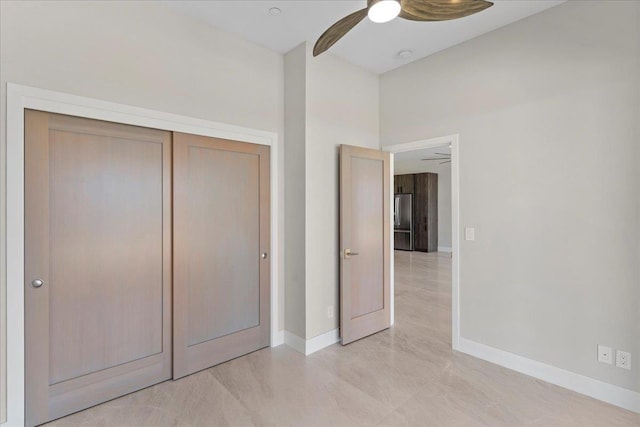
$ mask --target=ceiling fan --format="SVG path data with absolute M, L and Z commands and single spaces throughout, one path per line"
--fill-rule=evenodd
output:
M 420 160 L 424 161 L 428 161 L 445 160 L 439 164 L 444 164 L 451 163 L 451 154 L 447 153 L 440 153 L 436 152 L 435 154 L 441 157 L 433 158 L 425 158 Z
M 397 17 L 413 21 L 442 21 L 460 18 L 480 12 L 492 6 L 493 2 L 482 0 L 367 0 L 367 7 L 351 14 L 341 19 L 326 30 L 320 37 L 314 47 L 313 53 L 314 57 L 326 51 L 367 16 L 374 22 L 379 23 L 387 22 Z

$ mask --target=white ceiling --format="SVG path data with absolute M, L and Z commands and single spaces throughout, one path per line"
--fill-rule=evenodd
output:
M 395 172 L 400 173 L 436 172 L 449 170 L 451 163 L 440 164 L 446 160 L 435 160 L 427 161 L 421 159 L 432 158 L 445 158 L 451 154 L 451 149 L 447 146 L 439 146 L 441 147 L 430 148 L 394 154 L 394 166 Z
M 420 160 L 424 158 L 443 157 L 445 156 L 441 155 L 437 155 L 439 153 L 445 154 L 450 156 L 452 150 L 447 146 L 439 146 L 441 147 L 427 148 L 423 149 L 397 153 L 394 154 L 394 161 L 416 160 Z
M 377 24 L 365 19 L 329 50 L 335 54 L 357 65 L 377 73 L 382 73 L 416 60 L 562 3 L 566 0 L 494 0 L 494 6 L 478 14 L 457 20 L 442 22 L 412 22 L 398 18 L 386 24 Z M 367 0 L 230 0 L 201 1 L 161 1 L 173 9 L 281 53 L 285 53 L 307 40 L 312 43 L 333 23 L 350 13 L 365 7 Z M 415 53 L 408 59 L 400 59 L 397 53 L 407 48 Z M 278 16 L 269 15 L 270 7 L 278 7 L 283 12 Z

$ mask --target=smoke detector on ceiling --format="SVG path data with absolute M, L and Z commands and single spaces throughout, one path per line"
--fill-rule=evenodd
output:
M 397 57 L 404 60 L 408 59 L 413 55 L 413 51 L 408 49 L 403 49 L 405 50 L 402 50 L 397 53 Z

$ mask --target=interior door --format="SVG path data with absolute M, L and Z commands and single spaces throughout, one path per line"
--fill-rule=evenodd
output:
M 28 425 L 37 425 L 167 379 L 171 377 L 171 212 L 170 206 L 171 170 L 171 134 L 162 131 L 28 110 L 25 115 L 25 276 L 26 421 Z
M 175 379 L 270 345 L 270 316 L 270 174 L 269 147 L 265 146 L 206 137 L 174 133 L 174 377 Z
M 342 345 L 346 344 L 389 327 L 390 323 L 390 242 L 391 210 L 390 154 L 382 151 L 342 145 L 340 159 L 340 234 L 341 256 L 341 329 Z

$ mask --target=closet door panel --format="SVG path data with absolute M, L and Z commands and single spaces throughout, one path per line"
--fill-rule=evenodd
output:
M 50 288 L 50 355 L 51 363 L 50 380 L 52 384 L 162 352 L 162 146 L 156 142 L 118 140 L 105 136 L 70 133 L 56 130 L 50 132 L 50 283 L 55 285 Z
M 189 167 L 188 187 L 189 207 L 188 237 L 190 244 L 190 252 L 188 270 L 190 285 L 188 290 L 189 346 L 194 345 L 235 332 L 259 325 L 259 252 L 260 248 L 259 229 L 259 156 L 255 155 L 197 147 L 189 147 L 188 157 Z M 202 283 L 216 283 L 220 286 L 196 286 Z
M 175 303 L 174 378 L 180 377 L 267 346 L 269 342 L 269 147 L 232 141 L 175 133 L 174 150 L 174 189 Z
M 171 373 L 171 324 L 170 134 L 166 132 L 29 110 L 25 116 L 26 192 L 26 280 L 25 286 L 26 318 L 27 422 L 33 425 L 50 420 L 169 378 Z M 42 280 L 42 287 L 32 286 L 33 280 Z

